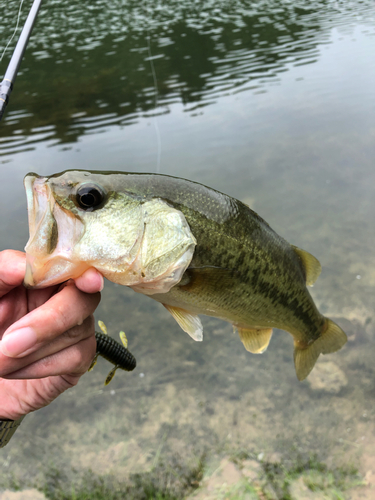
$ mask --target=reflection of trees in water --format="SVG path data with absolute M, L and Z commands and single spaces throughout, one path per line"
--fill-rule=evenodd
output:
M 199 6 L 195 2 L 167 1 L 158 5 L 140 6 L 139 2 L 93 2 L 72 0 L 65 2 L 54 0 L 44 7 L 22 64 L 22 75 L 18 78 L 6 121 L 2 124 L 2 136 L 9 136 L 21 126 L 24 135 L 31 135 L 34 128 L 54 124 L 52 136 L 60 142 L 73 142 L 89 128 L 103 126 L 104 120 L 125 125 L 134 121 L 139 113 L 152 110 L 155 104 L 154 85 L 148 51 L 148 36 L 157 79 L 159 105 L 163 108 L 173 102 L 202 105 L 212 102 L 220 93 L 230 92 L 255 80 L 257 85 L 264 85 L 264 78 L 273 77 L 285 69 L 285 63 L 305 58 L 310 58 L 319 40 L 317 36 L 324 28 L 326 21 L 332 13 L 327 1 L 317 2 L 316 11 L 306 7 L 310 2 L 292 2 L 262 1 L 254 5 L 251 1 L 239 0 L 217 2 L 209 1 Z M 20 123 L 9 111 L 24 110 L 27 114 Z M 13 11 L 9 9 L 7 22 L 11 27 Z M 0 35 L 5 41 L 8 35 L 4 30 Z

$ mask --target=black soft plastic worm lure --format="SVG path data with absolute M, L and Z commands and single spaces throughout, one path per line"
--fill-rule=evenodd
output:
M 115 365 L 107 377 L 105 385 L 109 384 L 118 368 L 127 371 L 132 371 L 136 366 L 136 359 L 127 348 L 127 340 L 124 332 L 120 332 L 120 336 L 123 346 L 118 342 L 107 334 L 107 330 L 103 322 L 99 321 L 99 325 L 102 331 L 102 332 L 95 331 L 95 335 L 97 343 L 96 355 L 89 370 L 93 368 L 99 355 L 106 359 L 108 361 Z
M 95 332 L 95 335 L 97 343 L 97 353 L 104 358 L 121 369 L 128 371 L 132 371 L 136 366 L 136 361 L 135 357 L 131 354 L 129 350 L 111 337 L 103 333 L 99 332 Z

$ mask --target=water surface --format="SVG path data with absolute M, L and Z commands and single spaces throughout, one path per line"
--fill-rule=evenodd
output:
M 210 456 L 244 450 L 263 462 L 312 453 L 331 466 L 355 464 L 370 486 L 375 483 L 374 384 L 374 332 L 375 106 L 375 9 L 372 2 L 283 2 L 279 1 L 152 2 L 52 1 L 44 3 L 0 130 L 0 169 L 4 188 L 0 201 L 0 247 L 23 249 L 28 237 L 23 177 L 30 170 L 43 175 L 74 168 L 159 172 L 199 181 L 247 202 L 285 239 L 318 257 L 324 270 L 311 292 L 322 313 L 336 319 L 348 333 L 349 344 L 339 352 L 320 359 L 310 379 L 300 384 L 294 375 L 292 337 L 277 330 L 266 353 L 260 356 L 248 354 L 227 323 L 204 317 L 204 343 L 194 343 L 158 303 L 107 282 L 96 317 L 104 321 L 113 335 L 124 328 L 139 365 L 133 374 L 118 373 L 109 388 L 102 385 L 109 366 L 103 361 L 74 389 L 48 407 L 27 418 L 6 451 L 4 466 L 23 479 L 43 475 L 53 463 L 69 477 L 91 468 L 95 472 L 120 474 L 148 470 L 162 457 L 188 462 L 206 452 Z M 19 2 L 7 1 L 0 29 L 0 48 L 5 46 L 14 28 Z M 0 65 L 4 72 L 14 43 L 7 50 Z

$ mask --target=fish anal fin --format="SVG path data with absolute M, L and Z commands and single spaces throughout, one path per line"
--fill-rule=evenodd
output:
M 246 350 L 252 353 L 257 354 L 263 353 L 267 348 L 271 339 L 273 330 L 270 328 L 261 329 L 259 328 L 249 328 L 235 327 L 238 331 L 241 340 Z
M 313 368 L 320 354 L 326 354 L 338 351 L 347 341 L 347 337 L 341 328 L 330 319 L 326 318 L 323 328 L 321 336 L 311 344 L 306 347 L 302 347 L 299 342 L 295 342 L 294 359 L 295 366 L 297 377 L 300 381 L 304 380 L 309 374 Z
M 306 284 L 310 286 L 314 284 L 321 272 L 321 265 L 319 261 L 312 255 L 304 250 L 303 250 L 293 245 L 291 246 L 301 261 L 305 272 L 306 280 Z
M 181 328 L 184 331 L 190 335 L 190 337 L 196 341 L 203 341 L 203 327 L 201 322 L 198 316 L 191 313 L 186 310 L 181 308 L 163 304 L 166 309 L 170 312 Z

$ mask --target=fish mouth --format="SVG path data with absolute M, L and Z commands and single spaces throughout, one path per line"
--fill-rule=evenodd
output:
M 29 239 L 25 248 L 26 256 L 26 271 L 24 279 L 24 286 L 28 288 L 42 288 L 64 282 L 68 279 L 80 276 L 89 266 L 82 263 L 74 262 L 73 255 L 74 244 L 72 236 L 76 242 L 82 233 L 83 223 L 68 214 L 57 204 L 47 178 L 32 173 L 27 175 L 24 180 L 24 185 L 26 190 L 29 228 Z

